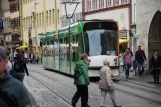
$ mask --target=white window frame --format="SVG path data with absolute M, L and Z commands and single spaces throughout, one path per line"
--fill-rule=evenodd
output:
M 93 0 L 93 6 L 94 4 L 93 9 L 96 10 L 97 10 L 97 0 Z
M 123 4 L 127 4 L 128 2 L 128 0 L 121 0 L 122 5 Z
M 91 11 L 91 0 L 88 0 L 87 3 L 87 11 Z
M 105 0 L 104 2 L 104 0 L 100 0 L 100 9 L 103 9 L 104 7 Z
M 112 0 L 107 0 L 108 7 L 111 7 L 112 5 Z
M 114 0 L 114 6 L 118 6 L 119 4 L 119 0 Z

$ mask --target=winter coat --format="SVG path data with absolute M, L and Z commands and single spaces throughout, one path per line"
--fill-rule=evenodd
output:
M 89 74 L 87 64 L 85 61 L 81 60 L 80 59 L 77 63 L 76 61 L 76 67 L 80 68 L 81 66 L 82 74 L 79 78 L 80 79 L 75 79 L 74 82 L 75 85 L 88 85 L 89 81 L 90 82 L 89 78 Z
M 112 72 L 110 68 L 108 67 L 110 66 L 106 66 L 106 65 L 102 67 L 100 71 L 100 75 L 99 88 L 105 90 L 113 90 L 114 88 L 113 82 L 112 79 Z M 110 85 L 111 88 L 109 88 Z
M 8 93 L 8 95 L 12 98 L 13 98 L 14 101 L 18 103 L 17 104 L 23 107 L 28 107 L 26 106 L 31 105 L 31 102 L 28 90 L 25 88 L 24 84 L 10 76 L 8 76 L 10 75 L 6 73 L 6 75 L 4 77 L 0 78 L 0 87 L 1 91 L 4 91 L 2 92 Z
M 135 56 L 135 60 L 138 62 L 144 62 L 144 60 L 146 60 L 145 52 L 142 50 L 138 51 L 140 50 L 136 51 Z
M 161 67 L 161 57 L 159 55 L 156 61 L 153 55 L 151 59 L 151 60 L 151 68 L 153 68 L 153 69 Z

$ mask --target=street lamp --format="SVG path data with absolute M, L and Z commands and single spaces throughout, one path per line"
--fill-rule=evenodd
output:
M 71 43 L 70 38 L 70 21 L 74 14 L 78 5 L 80 2 L 63 2 L 61 3 L 65 5 L 65 11 L 67 20 L 68 18 L 69 24 L 68 36 L 69 40 L 68 38 L 69 44 L 69 52 L 71 52 L 71 47 L 70 49 L 71 46 L 70 41 Z M 72 14 L 70 15 L 72 16 L 68 16 L 67 5 L 68 4 L 73 5 L 71 4 L 76 4 L 75 8 Z M 71 63 L 71 54 L 69 54 L 70 60 L 70 65 Z M 71 65 L 70 67 L 70 74 L 71 72 Z

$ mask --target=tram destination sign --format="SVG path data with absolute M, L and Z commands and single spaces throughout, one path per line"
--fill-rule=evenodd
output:
M 85 23 L 84 28 L 84 30 L 88 30 L 97 29 L 102 29 L 115 30 L 116 32 L 117 28 L 117 24 L 114 22 L 87 22 L 89 23 Z

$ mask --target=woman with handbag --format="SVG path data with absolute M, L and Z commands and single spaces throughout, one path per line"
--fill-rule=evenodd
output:
M 101 90 L 100 105 L 100 107 L 105 107 L 104 102 L 105 102 L 105 98 L 107 94 L 107 92 L 110 96 L 112 100 L 114 107 L 120 107 L 122 106 L 118 106 L 116 102 L 115 95 L 114 87 L 112 79 L 112 72 L 110 68 L 109 67 L 110 64 L 108 60 L 106 60 L 108 59 L 104 60 L 104 66 L 101 68 L 100 73 L 99 90 L 100 88 Z
M 159 77 L 161 66 L 161 57 L 159 55 L 157 49 L 156 51 L 155 49 L 154 54 L 151 59 L 151 68 L 152 68 L 151 72 L 153 75 L 154 80 L 154 84 L 158 84 L 159 86 Z

